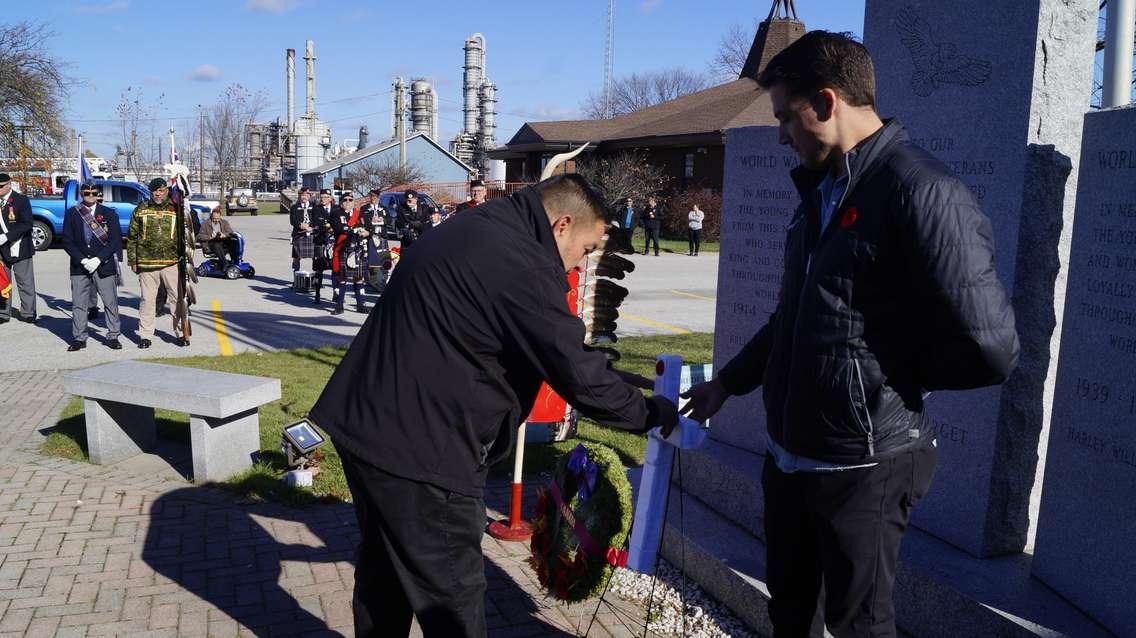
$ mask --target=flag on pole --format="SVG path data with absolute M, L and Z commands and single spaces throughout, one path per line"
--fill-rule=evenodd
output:
M 82 135 L 78 135 L 78 140 L 78 180 L 80 184 L 84 183 L 92 178 L 92 173 L 87 163 L 83 152 Z

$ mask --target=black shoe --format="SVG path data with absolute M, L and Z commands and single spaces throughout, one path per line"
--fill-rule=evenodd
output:
M 151 345 L 151 341 L 148 339 L 141 339 L 136 346 L 140 349 L 148 349 Z
M 188 340 L 184 337 L 178 337 L 174 342 L 176 346 L 181 347 L 186 347 L 190 345 Z
M 74 352 L 86 348 L 86 341 L 72 341 L 68 348 L 68 352 Z
M 317 305 L 321 302 L 320 297 L 318 294 L 314 297 L 313 302 L 313 304 L 317 304 Z
M 25 323 L 33 324 L 37 322 L 39 316 L 34 315 L 27 317 L 20 316 L 19 320 Z
M 342 305 L 338 305 L 331 311 L 330 315 L 340 315 L 344 313 L 344 310 Z
M 114 350 L 121 350 L 123 346 L 118 339 L 111 339 L 106 342 L 106 346 Z
M 92 308 L 88 310 L 87 316 L 89 321 L 94 321 L 97 317 L 99 312 L 98 308 Z
M 357 312 L 362 313 L 367 313 L 368 311 L 365 303 L 359 303 L 356 308 Z

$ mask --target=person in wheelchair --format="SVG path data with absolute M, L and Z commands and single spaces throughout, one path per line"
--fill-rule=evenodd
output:
M 225 271 L 230 263 L 239 263 L 239 242 L 229 222 L 222 217 L 220 205 L 211 210 L 210 218 L 202 224 L 197 237 L 206 256 L 212 254 L 219 261 L 218 268 L 221 272 Z

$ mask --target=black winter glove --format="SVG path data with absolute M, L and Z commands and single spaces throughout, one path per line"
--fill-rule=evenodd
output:
M 668 437 L 678 424 L 678 410 L 676 405 L 668 399 L 662 396 L 655 395 L 650 397 L 645 398 L 648 412 L 647 424 L 649 428 L 657 425 L 662 427 L 661 433 L 664 438 Z

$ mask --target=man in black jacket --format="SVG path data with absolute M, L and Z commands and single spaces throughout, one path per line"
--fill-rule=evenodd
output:
M 834 636 L 895 636 L 893 586 L 900 542 L 914 504 L 928 490 L 935 465 L 935 445 L 922 403 L 928 391 L 968 389 L 1002 383 L 1016 366 L 1019 347 L 1012 308 L 994 270 L 992 228 L 969 189 L 938 160 L 912 143 L 897 120 L 881 121 L 875 110 L 873 65 L 865 47 L 845 36 L 812 31 L 774 57 L 758 79 L 769 92 L 782 143 L 793 146 L 802 164 L 791 173 L 803 202 L 788 226 L 780 301 L 769 321 L 713 381 L 691 388 L 687 409 L 698 421 L 712 416 L 729 396 L 749 393 L 763 384 L 768 450 L 763 471 L 769 612 L 777 636 L 808 636 L 822 581 L 825 589 L 824 621 Z
M 95 293 L 102 298 L 105 311 L 107 334 L 106 345 L 113 349 L 121 349 L 120 337 L 120 323 L 117 298 L 118 260 L 123 248 L 123 244 L 119 217 L 114 209 L 97 203 L 98 187 L 92 183 L 84 183 L 80 188 L 81 202 L 65 212 L 62 237 L 63 246 L 70 259 L 70 276 L 72 295 L 72 308 L 73 338 L 68 350 L 73 352 L 85 348 L 88 335 L 89 306 Z
M 583 414 L 614 427 L 640 432 L 660 423 L 666 432 L 678 421 L 675 406 L 662 397 L 647 398 L 608 369 L 603 354 L 584 350 L 584 324 L 566 308 L 566 272 L 603 241 L 603 202 L 579 175 L 559 176 L 472 209 L 437 227 L 402 257 L 382 298 L 366 321 L 311 412 L 313 422 L 328 431 L 341 457 L 363 534 L 356 570 L 354 607 L 356 635 L 407 635 L 414 613 L 426 636 L 481 636 L 486 634 L 483 601 L 485 584 L 480 542 L 485 524 L 483 493 L 488 468 L 507 456 L 544 380 Z
M 35 249 L 32 239 L 33 218 L 29 199 L 22 194 L 14 191 L 10 176 L 6 173 L 0 173 L 0 258 L 11 273 L 16 288 L 19 292 L 20 300 L 20 320 L 32 324 L 37 320 L 35 282 L 33 260 Z M 6 301 L 0 299 L 0 323 L 7 322 L 11 316 L 11 297 Z
M 647 255 L 650 246 L 653 241 L 654 245 L 654 255 L 659 256 L 659 238 L 661 222 L 661 214 L 656 197 L 649 197 L 647 206 L 642 214 L 641 223 L 644 230 L 645 242 L 643 255 Z
M 404 195 L 405 199 L 398 206 L 397 223 L 400 229 L 401 246 L 406 249 L 416 241 L 429 223 L 432 211 L 425 203 L 420 201 L 417 192 L 413 190 L 407 190 Z

